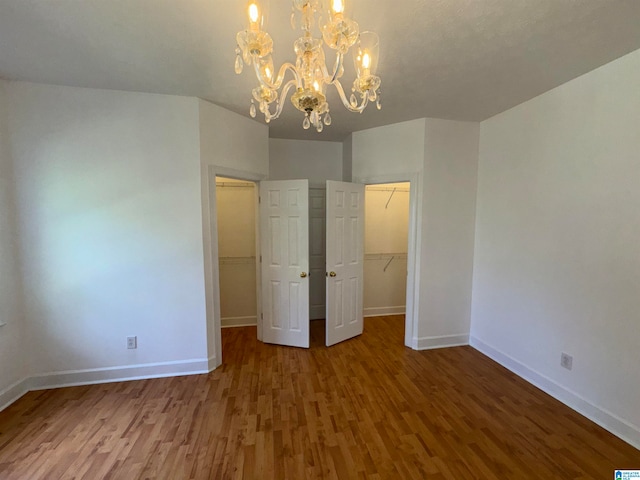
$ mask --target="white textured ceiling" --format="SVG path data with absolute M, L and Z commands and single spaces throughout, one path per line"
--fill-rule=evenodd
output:
M 363 30 L 375 30 L 381 37 L 381 54 L 378 74 L 382 77 L 383 111 L 371 106 L 361 115 L 346 112 L 335 97 L 331 96 L 333 124 L 320 133 L 301 130 L 302 115 L 288 103 L 282 117 L 270 125 L 271 137 L 325 140 L 340 140 L 351 131 L 422 117 L 479 121 L 505 110 L 640 47 L 640 0 L 352 0 L 354 16 Z M 237 77 L 233 70 L 236 31 L 244 27 L 244 0 L 0 0 L 0 77 L 64 85 L 194 96 L 200 97 L 247 116 L 250 92 L 255 83 L 249 70 Z M 290 0 L 272 0 L 268 29 L 274 38 L 276 64 L 293 59 L 291 44 L 296 35 L 289 26 Z

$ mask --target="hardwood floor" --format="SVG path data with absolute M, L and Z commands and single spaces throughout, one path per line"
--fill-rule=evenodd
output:
M 0 479 L 218 479 L 237 478 L 260 479 L 350 478 L 395 479 L 611 479 L 615 468 L 640 469 L 640 452 L 522 380 L 470 347 L 415 352 L 403 346 L 403 317 L 366 318 L 364 335 L 330 348 L 324 347 L 323 321 L 312 323 L 312 349 L 306 350 L 257 343 L 255 328 L 223 329 L 224 365 L 210 374 L 77 387 L 29 393 L 0 414 Z

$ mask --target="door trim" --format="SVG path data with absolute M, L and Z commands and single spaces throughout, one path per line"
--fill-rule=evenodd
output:
M 406 308 L 404 345 L 418 351 L 419 300 L 420 244 L 420 232 L 418 228 L 418 220 L 421 214 L 422 195 L 421 186 L 421 172 L 403 173 L 354 178 L 353 182 L 373 185 L 390 183 L 409 182 L 410 188 L 407 265 Z
M 255 195 L 256 212 L 258 209 L 259 182 L 265 179 L 267 175 L 255 173 L 207 164 L 201 164 L 201 186 L 202 208 L 204 270 L 207 346 L 209 359 L 209 372 L 222 364 L 221 326 L 220 303 L 220 272 L 218 254 L 218 229 L 215 178 L 219 176 L 252 182 L 256 182 Z M 260 281 L 261 275 L 260 262 L 256 260 L 256 279 L 258 339 L 262 340 L 261 305 L 261 286 Z M 256 258 L 259 259 L 260 234 L 259 229 L 259 216 L 256 214 Z

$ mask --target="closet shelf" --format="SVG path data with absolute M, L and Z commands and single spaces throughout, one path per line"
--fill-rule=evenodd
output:
M 375 253 L 373 254 L 365 254 L 364 257 L 365 261 L 388 260 L 393 257 L 396 260 L 407 260 L 407 253 Z
M 216 186 L 216 188 L 254 188 L 255 184 L 254 183 L 246 182 L 242 183 L 238 182 L 222 182 L 218 183 L 217 181 Z
M 250 257 L 219 257 L 219 265 L 229 265 L 250 264 L 256 264 L 256 259 L 255 255 Z

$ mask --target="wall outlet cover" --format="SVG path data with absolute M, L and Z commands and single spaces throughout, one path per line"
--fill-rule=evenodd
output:
M 562 367 L 568 370 L 571 370 L 572 368 L 573 357 L 572 356 L 562 352 L 561 357 L 561 361 L 560 363 Z

